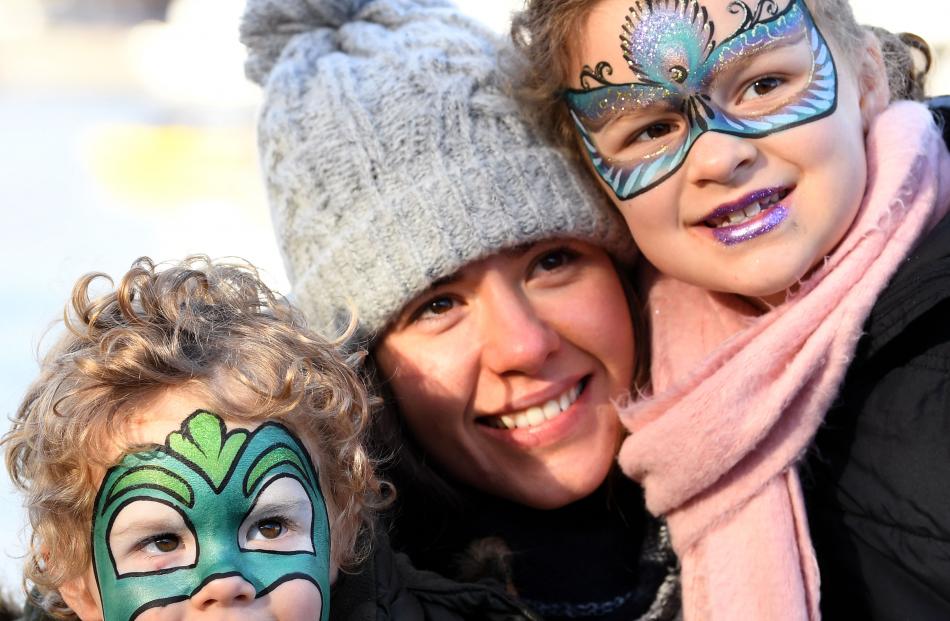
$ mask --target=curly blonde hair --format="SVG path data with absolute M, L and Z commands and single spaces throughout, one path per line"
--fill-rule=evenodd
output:
M 329 341 L 308 330 L 301 314 L 284 299 L 264 285 L 252 265 L 213 263 L 207 257 L 197 256 L 168 267 L 157 266 L 149 258 L 139 258 L 116 285 L 102 273 L 87 274 L 76 283 L 63 318 L 66 332 L 42 360 L 40 373 L 18 408 L 11 430 L 4 437 L 7 468 L 16 486 L 24 492 L 33 534 L 24 580 L 40 594 L 39 605 L 59 618 L 75 618 L 59 596 L 58 587 L 91 566 L 89 531 L 96 490 L 116 446 L 122 447 L 121 430 L 134 411 L 169 389 L 192 390 L 209 399 L 208 407 L 234 421 L 280 420 L 295 430 L 314 454 L 331 518 L 331 552 L 344 570 L 359 563 L 367 556 L 375 512 L 388 502 L 387 487 L 380 483 L 362 441 L 375 401 L 368 396 L 355 370 L 363 356 L 343 354 L 342 339 Z M 111 290 L 93 298 L 104 278 Z M 234 380 L 247 389 L 234 391 Z
M 537 125 L 558 145 L 570 148 L 577 157 L 582 153 L 569 114 L 561 96 L 565 88 L 571 83 L 576 71 L 574 55 L 589 13 L 602 0 L 526 0 L 526 8 L 514 16 L 511 31 L 512 39 L 524 55 L 516 92 Z M 865 32 L 872 32 L 880 42 L 886 68 L 892 100 L 905 99 L 921 100 L 924 96 L 924 81 L 931 64 L 930 48 L 920 37 L 906 33 L 895 35 L 881 28 L 863 27 L 855 19 L 848 0 L 805 0 L 818 26 L 855 65 L 861 60 L 858 55 L 863 53 Z M 925 66 L 920 67 L 914 59 L 914 50 L 923 56 Z

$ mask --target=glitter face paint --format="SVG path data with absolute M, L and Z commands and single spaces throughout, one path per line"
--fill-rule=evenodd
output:
M 764 212 L 759 216 L 747 222 L 737 225 L 718 228 L 713 230 L 714 237 L 722 244 L 730 246 L 753 239 L 770 231 L 783 222 L 788 217 L 788 209 L 783 205 L 779 204 Z
M 105 621 L 130 621 L 148 610 L 187 600 L 213 580 L 239 575 L 254 588 L 257 599 L 290 581 L 301 580 L 314 584 L 319 591 L 322 603 L 319 620 L 329 619 L 329 523 L 315 468 L 301 442 L 286 427 L 269 421 L 252 431 L 237 429 L 228 432 L 221 417 L 199 409 L 183 421 L 179 430 L 168 434 L 164 446 L 128 455 L 106 473 L 96 498 L 92 529 L 93 563 Z
M 637 81 L 618 85 L 607 81 L 614 69 L 603 61 L 593 69 L 586 65 L 580 76 L 583 89 L 566 91 L 565 97 L 573 119 L 595 169 L 620 201 L 630 199 L 660 184 L 679 169 L 698 137 L 710 131 L 755 139 L 819 119 L 834 112 L 837 101 L 837 73 L 830 49 L 801 0 L 793 0 L 780 12 L 774 0 L 760 0 L 754 10 L 740 0 L 730 4 L 730 13 L 744 13 L 743 22 L 734 33 L 717 45 L 714 39 L 715 26 L 698 0 L 637 0 L 627 15 L 620 34 L 623 56 Z M 800 43 L 806 40 L 810 57 L 809 73 L 801 89 L 753 115 L 732 114 L 715 103 L 717 79 L 768 52 Z M 687 127 L 676 142 L 669 141 L 634 159 L 623 159 L 598 144 L 597 132 L 617 117 L 646 111 L 678 117 Z M 591 81 L 601 85 L 592 88 Z

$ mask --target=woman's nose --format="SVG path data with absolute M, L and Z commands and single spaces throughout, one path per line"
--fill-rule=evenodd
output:
M 193 607 L 203 611 L 216 606 L 231 606 L 249 604 L 255 599 L 256 595 L 254 586 L 239 574 L 226 574 L 213 577 L 191 597 L 190 602 Z
M 482 355 L 484 364 L 497 374 L 520 373 L 530 374 L 539 370 L 560 344 L 560 337 L 556 330 L 541 316 L 529 298 L 520 291 L 512 288 L 507 288 L 485 297 L 480 324 L 483 341 Z
M 687 177 L 690 182 L 701 186 L 711 183 L 731 183 L 738 172 L 753 164 L 758 154 L 758 149 L 752 139 L 711 131 L 705 133 L 698 138 L 692 147 L 686 161 Z

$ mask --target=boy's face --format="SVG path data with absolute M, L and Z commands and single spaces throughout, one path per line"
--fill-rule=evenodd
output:
M 84 620 L 127 621 L 133 619 L 187 619 L 201 617 L 280 620 L 327 619 L 330 578 L 329 531 L 327 512 L 314 467 L 302 442 L 281 424 L 231 424 L 203 408 L 201 399 L 183 392 L 172 392 L 149 404 L 128 426 L 129 438 L 134 444 L 151 444 L 157 447 L 125 455 L 102 479 L 92 518 L 92 567 L 86 575 L 60 588 L 65 601 Z
M 566 98 L 596 170 L 647 258 L 665 273 L 705 288 L 764 298 L 792 286 L 837 245 L 850 226 L 864 194 L 866 174 L 862 96 L 853 67 L 837 60 L 801 0 L 684 0 L 679 2 L 603 0 L 590 12 L 576 56 L 574 89 Z

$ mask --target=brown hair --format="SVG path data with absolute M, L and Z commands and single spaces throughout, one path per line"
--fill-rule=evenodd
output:
M 314 455 L 331 518 L 331 551 L 343 568 L 359 563 L 366 554 L 375 511 L 385 505 L 386 496 L 362 443 L 373 401 L 369 399 L 354 369 L 362 356 L 342 354 L 339 342 L 330 342 L 308 330 L 298 310 L 262 283 L 253 267 L 245 264 L 217 264 L 201 256 L 161 269 L 146 257 L 136 261 L 115 287 L 105 274 L 89 274 L 77 281 L 63 319 L 67 331 L 43 358 L 39 377 L 31 386 L 17 411 L 11 430 L 3 437 L 7 467 L 16 486 L 24 492 L 33 532 L 24 581 L 35 585 L 44 608 L 62 618 L 75 617 L 58 595 L 57 587 L 86 570 L 91 562 L 89 535 L 93 503 L 101 477 L 123 441 L 116 429 L 154 398 L 171 389 L 194 390 L 209 399 L 208 407 L 235 421 L 279 420 L 294 428 Z M 105 278 L 110 290 L 95 298 L 91 295 Z M 246 389 L 233 390 L 235 380 Z
M 569 147 L 579 154 L 576 135 L 561 94 L 573 78 L 576 44 L 581 37 L 588 14 L 601 0 L 527 0 L 526 8 L 514 16 L 511 32 L 513 40 L 523 53 L 524 61 L 516 93 L 536 122 L 556 144 Z M 854 65 L 860 60 L 856 55 L 862 53 L 865 33 L 869 31 L 878 37 L 884 57 L 892 99 L 923 99 L 923 83 L 930 65 L 930 48 L 921 38 L 907 34 L 895 35 L 883 29 L 862 27 L 855 19 L 848 0 L 805 0 L 817 24 L 838 48 L 851 56 Z M 926 60 L 924 68 L 918 68 L 913 60 L 912 49 L 922 53 Z

